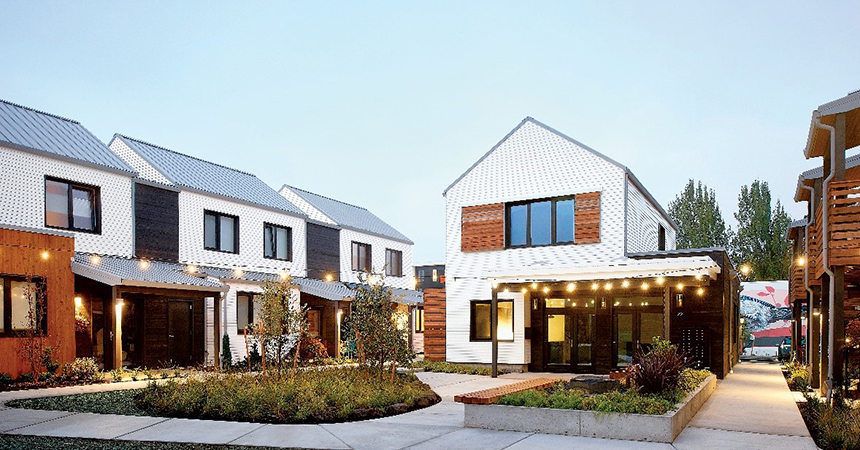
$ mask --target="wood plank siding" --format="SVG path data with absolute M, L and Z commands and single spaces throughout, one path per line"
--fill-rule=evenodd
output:
M 312 223 L 308 221 L 306 230 L 307 238 L 307 278 L 326 279 L 326 275 L 331 275 L 335 281 L 340 281 L 340 232 L 338 229 Z
M 446 361 L 446 298 L 445 287 L 441 288 L 430 288 L 424 289 L 424 351 L 425 359 L 435 361 Z
M 495 203 L 483 205 L 462 207 L 461 238 L 461 252 L 471 252 L 495 250 L 503 250 L 505 246 L 505 203 Z
M 179 193 L 139 183 L 135 184 L 135 257 L 169 261 L 178 261 L 179 251 Z
M 48 336 L 45 344 L 54 347 L 58 352 L 55 358 L 62 363 L 75 359 L 75 333 L 74 276 L 71 271 L 71 260 L 74 255 L 74 238 L 50 234 L 4 229 L 0 229 L 0 274 L 15 276 L 33 276 L 42 278 L 45 283 L 47 303 L 47 330 Z M 15 377 L 31 371 L 29 364 L 18 352 L 22 344 L 22 339 L 10 333 L 0 333 L 0 371 Z
M 579 244 L 600 243 L 600 217 L 601 209 L 600 200 L 601 196 L 600 192 L 593 192 L 591 193 L 577 194 L 575 198 L 575 242 Z

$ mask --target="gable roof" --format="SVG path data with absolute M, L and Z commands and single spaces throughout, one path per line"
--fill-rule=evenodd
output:
M 132 175 L 137 172 L 127 164 L 77 121 L 65 118 L 6 101 L 0 99 L 0 145 L 23 151 L 84 164 L 91 167 Z
M 284 184 L 283 189 L 289 189 L 332 220 L 341 227 L 377 235 L 409 244 L 414 244 L 411 240 L 365 208 L 339 201 Z
M 115 134 L 113 139 L 119 139 L 128 146 L 172 183 L 184 188 L 257 205 L 299 216 L 305 217 L 301 210 L 291 203 L 254 175 L 187 155 L 120 134 Z
M 630 169 L 605 155 L 547 125 L 529 116 L 527 116 L 512 130 L 487 152 L 481 157 L 443 191 L 443 196 L 471 172 L 475 168 L 527 123 L 531 123 L 540 127 L 566 140 L 606 161 L 624 171 L 627 177 L 642 193 L 646 198 L 658 211 L 669 224 L 677 231 L 678 227 L 662 206 L 650 193 L 632 172 Z

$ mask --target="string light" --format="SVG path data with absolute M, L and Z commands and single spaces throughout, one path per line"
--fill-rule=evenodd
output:
M 95 265 L 99 265 L 101 261 L 101 256 L 94 254 L 90 256 L 90 260 L 91 264 Z
M 288 276 L 288 275 L 287 271 L 281 271 L 279 274 L 280 278 L 283 280 L 285 280 Z
M 505 287 L 503 292 L 508 293 L 510 292 L 510 289 L 507 287 Z
M 334 281 L 333 280 L 333 275 L 331 273 L 327 273 L 325 276 L 325 280 L 328 282 Z
M 536 282 L 534 282 L 531 284 L 531 288 L 533 289 L 537 289 L 538 285 Z
M 492 284 L 492 288 L 495 289 L 497 289 L 499 285 L 497 282 L 493 282 Z
M 806 261 L 804 257 L 805 256 L 799 256 L 797 259 L 797 266 L 801 266 L 800 267 L 804 266 Z
M 697 281 L 701 281 L 703 277 L 702 276 L 701 274 L 697 274 L 696 273 L 695 278 Z
M 47 260 L 48 259 L 50 255 L 48 251 L 45 251 L 41 252 L 41 257 L 43 260 Z
M 239 268 L 235 268 L 233 272 L 235 278 L 240 278 L 243 276 L 244 272 L 243 270 Z
M 643 282 L 641 286 L 641 289 L 644 291 L 649 289 L 649 287 L 648 283 L 644 282 Z
M 595 282 L 593 283 L 592 284 L 591 289 L 597 291 L 595 290 L 599 289 L 599 284 Z
M 522 294 L 526 294 L 528 291 L 529 290 L 525 287 L 524 286 L 521 290 Z
M 662 286 L 665 282 L 665 278 L 662 276 L 658 276 L 656 280 L 657 284 Z
M 567 286 L 567 291 L 570 292 L 574 291 L 576 287 L 576 284 L 574 283 L 569 283 Z
M 617 300 L 614 304 L 614 306 L 619 306 L 620 304 L 619 300 L 618 302 Z
M 608 291 L 612 289 L 612 283 L 607 282 L 604 286 L 604 289 Z
M 744 265 L 741 265 L 740 270 L 744 276 L 749 275 L 752 269 L 750 265 L 746 264 L 742 264 Z
M 189 264 L 189 265 L 186 266 L 186 272 L 190 273 L 192 274 L 197 273 L 198 269 L 197 266 Z
M 150 264 L 148 260 L 142 259 L 141 261 L 140 259 L 139 265 L 140 269 L 145 270 L 147 270 L 150 266 Z
M 543 291 L 546 295 L 549 291 L 549 287 L 544 287 L 543 290 Z
M 630 286 L 630 282 L 627 280 L 623 280 L 622 285 L 623 288 L 628 288 Z
M 703 296 L 704 292 L 704 289 L 702 288 L 698 288 L 697 293 L 699 296 Z
M 677 289 L 679 290 L 683 290 L 684 286 L 682 283 L 678 283 L 677 285 Z

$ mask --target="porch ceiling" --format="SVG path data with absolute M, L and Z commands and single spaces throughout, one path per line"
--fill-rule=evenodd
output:
M 813 113 L 809 133 L 807 145 L 804 151 L 806 158 L 821 157 L 829 150 L 830 133 L 826 130 L 815 127 L 814 123 L 816 116 L 824 124 L 833 126 L 836 115 L 842 113 L 846 114 L 846 125 L 845 146 L 846 150 L 860 145 L 860 91 L 855 91 L 847 96 L 820 106 Z
M 659 277 L 693 277 L 700 276 L 715 279 L 721 271 L 720 266 L 711 258 L 707 256 L 660 258 L 638 260 L 628 259 L 621 261 L 598 264 L 584 265 L 572 267 L 549 267 L 537 266 L 505 271 L 491 271 L 485 276 L 490 282 L 501 283 L 517 283 L 567 281 L 602 280 L 627 279 Z

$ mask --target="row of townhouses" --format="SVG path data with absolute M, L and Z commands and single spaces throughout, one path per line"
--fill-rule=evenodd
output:
M 78 122 L 0 100 L 0 319 L 0 353 L 14 355 L 21 344 L 20 333 L 28 327 L 26 286 L 38 286 L 48 299 L 47 316 L 43 324 L 62 361 L 79 356 L 93 356 L 108 369 L 124 366 L 156 367 L 175 364 L 182 366 L 218 363 L 222 336 L 229 336 L 232 355 L 238 360 L 246 355 L 245 326 L 255 322 L 255 300 L 265 281 L 293 277 L 301 303 L 309 307 L 308 319 L 311 333 L 319 337 L 331 355 L 340 354 L 341 328 L 355 283 L 361 283 L 360 273 L 385 272 L 385 283 L 393 287 L 405 310 L 417 310 L 423 295 L 414 290 L 411 240 L 366 209 L 286 185 L 277 192 L 253 175 L 117 133 L 107 146 Z M 13 357 L 0 360 L 0 372 L 26 373 L 24 362 Z

